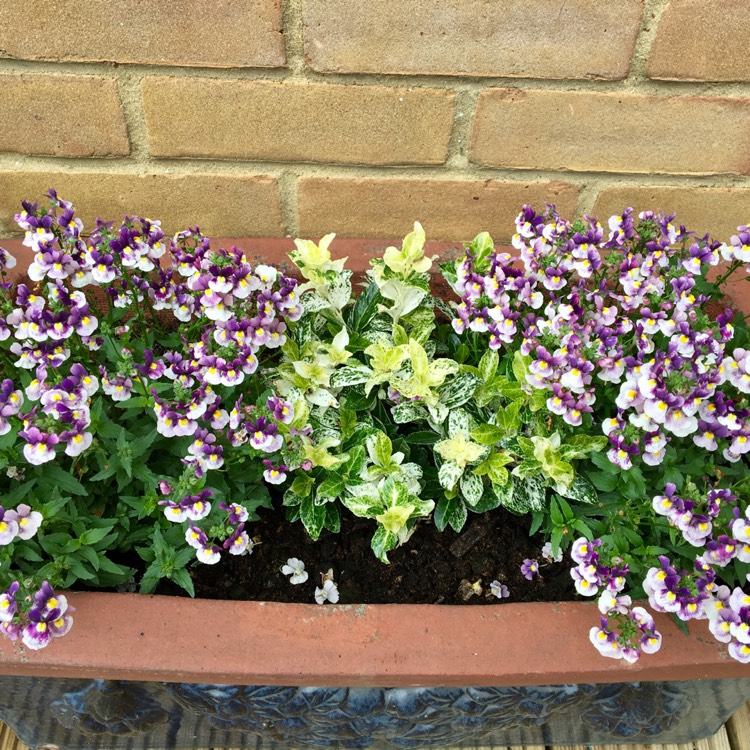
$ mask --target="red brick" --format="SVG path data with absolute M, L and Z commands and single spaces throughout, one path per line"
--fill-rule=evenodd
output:
M 0 228 L 6 235 L 16 228 L 12 215 L 18 210 L 22 199 L 39 199 L 50 187 L 54 187 L 60 196 L 73 202 L 87 229 L 91 228 L 96 217 L 119 220 L 126 214 L 144 216 L 162 221 L 162 226 L 168 234 L 197 225 L 208 235 L 239 236 L 277 236 L 282 234 L 279 191 L 276 179 L 269 176 L 198 174 L 169 175 L 159 174 L 121 174 L 96 171 L 82 173 L 5 171 L 0 173 Z
M 147 77 L 142 84 L 150 153 L 158 157 L 198 157 L 369 164 L 441 164 L 446 160 L 451 131 L 454 93 L 441 89 L 227 80 L 178 77 Z
M 647 68 L 648 75 L 653 78 L 672 80 L 717 81 L 750 81 L 750 43 L 747 38 L 750 25 L 750 3 L 744 0 L 670 0 L 661 18 Z
M 329 72 L 350 72 L 551 78 L 560 79 L 621 79 L 627 75 L 642 14 L 642 0 L 441 0 L 304 0 L 305 55 L 314 69 Z
M 121 156 L 129 154 L 130 148 L 124 116 L 115 80 L 103 77 L 58 75 L 9 74 L 0 76 L 0 151 L 56 156 L 81 157 Z
M 512 168 L 616 172 L 695 174 L 731 173 L 750 174 L 750 99 L 741 98 L 694 96 L 656 96 L 621 93 L 604 93 L 507 89 L 487 89 L 479 95 L 471 147 L 471 160 L 480 165 Z
M 429 239 L 468 241 L 481 231 L 488 231 L 497 242 L 509 241 L 515 231 L 514 221 L 523 203 L 531 203 L 542 209 L 545 203 L 556 203 L 563 214 L 574 214 L 577 206 L 578 190 L 576 186 L 560 182 L 536 182 L 487 180 L 360 179 L 346 178 L 305 177 L 299 180 L 298 199 L 300 234 L 304 236 L 317 236 L 334 231 L 343 237 L 399 237 L 409 233 L 416 219 L 423 224 Z
M 275 67 L 284 65 L 285 59 L 279 0 L 3 0 L 0 4 L 0 55 L 18 59 L 64 61 L 84 61 L 218 67 Z

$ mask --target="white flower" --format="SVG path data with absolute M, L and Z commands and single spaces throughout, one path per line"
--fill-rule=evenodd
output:
M 554 562 L 561 562 L 563 558 L 563 552 L 559 547 L 557 554 L 553 556 L 552 551 L 552 547 L 551 542 L 546 542 L 541 551 L 542 556 L 547 559 Z
M 338 589 L 333 580 L 327 579 L 323 584 L 323 588 L 316 587 L 315 594 L 315 599 L 318 604 L 322 604 L 327 601 L 328 601 L 334 604 L 338 602 L 339 598 L 339 594 Z
M 281 570 L 284 575 L 291 575 L 290 582 L 293 584 L 300 584 L 306 582 L 308 578 L 308 574 L 305 570 L 305 563 L 296 558 L 289 558 L 284 566 L 282 566 Z

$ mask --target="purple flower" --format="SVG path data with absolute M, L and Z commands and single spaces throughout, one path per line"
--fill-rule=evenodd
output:
M 497 580 L 493 580 L 490 585 L 490 593 L 499 599 L 506 598 L 510 597 L 509 591 L 506 585 L 501 583 Z
M 197 521 L 206 517 L 211 512 L 211 504 L 208 499 L 214 494 L 211 489 L 206 489 L 196 495 L 185 496 L 179 505 L 184 509 L 187 516 L 191 521 Z
M 37 511 L 32 511 L 31 507 L 26 504 L 19 504 L 15 510 L 11 510 L 5 511 L 3 521 L 7 523 L 16 523 L 18 528 L 17 534 L 20 539 L 27 540 L 33 537 L 36 533 L 43 519 L 42 514 Z
M 8 623 L 12 621 L 18 608 L 17 602 L 15 596 L 21 585 L 15 580 L 7 590 L 0 595 L 0 622 L 4 623 Z
M 244 530 L 244 523 L 240 523 L 231 536 L 226 539 L 223 544 L 223 548 L 228 550 L 231 555 L 244 555 L 252 552 L 253 544 L 248 535 Z
M 187 510 L 179 503 L 169 500 L 162 500 L 157 503 L 164 507 L 164 514 L 167 519 L 175 523 L 181 523 L 187 519 Z
M 277 466 L 273 464 L 270 460 L 266 459 L 262 463 L 268 468 L 263 472 L 263 476 L 266 482 L 276 485 L 282 484 L 287 478 L 288 467 L 282 464 Z
M 246 508 L 240 504 L 234 503 L 228 504 L 220 503 L 218 507 L 228 513 L 228 524 L 235 525 L 247 521 L 249 514 Z
M 43 648 L 50 642 L 51 638 L 65 635 L 72 628 L 73 619 L 71 615 L 72 611 L 63 595 L 57 595 L 46 580 L 34 596 L 34 602 L 28 614 L 29 623 L 22 631 L 22 640 L 25 646 L 31 649 L 36 650 Z
M 528 580 L 532 580 L 539 572 L 539 566 L 538 561 L 526 558 L 520 568 L 522 575 Z
M 283 437 L 277 433 L 278 428 L 276 424 L 270 423 L 265 417 L 261 417 L 254 423 L 248 423 L 248 431 L 250 435 L 250 443 L 252 447 L 263 452 L 272 453 L 277 451 L 283 446 Z
M 272 412 L 274 419 L 285 424 L 290 424 L 294 417 L 294 409 L 292 403 L 276 396 L 273 396 L 267 400 L 267 408 Z
M 54 460 L 55 456 L 54 446 L 59 442 L 59 437 L 55 434 L 49 434 L 41 432 L 36 426 L 31 426 L 26 430 L 19 431 L 19 436 L 27 442 L 23 450 L 24 456 L 29 463 L 36 465 L 40 465 L 49 461 Z

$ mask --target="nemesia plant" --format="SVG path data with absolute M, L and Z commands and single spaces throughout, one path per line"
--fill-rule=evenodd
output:
M 50 190 L 44 207 L 26 202 L 16 218 L 35 257 L 24 279 L 13 285 L 5 278 L 15 259 L 0 251 L 6 294 L 0 313 L 0 461 L 4 509 L 0 509 L 0 630 L 35 649 L 70 628 L 72 609 L 54 587 L 127 585 L 135 574 L 141 591 L 151 592 L 164 577 L 194 593 L 188 567 L 253 552 L 252 524 L 259 508 L 281 503 L 290 522 L 300 521 L 312 538 L 340 530 L 343 512 L 372 520 L 374 555 L 382 562 L 424 522 L 460 532 L 470 514 L 501 508 L 528 517 L 530 534 L 544 534 L 543 561 L 525 559 L 522 572 L 529 580 L 568 552 L 576 593 L 597 598 L 602 621 L 591 628 L 590 640 L 603 655 L 632 661 L 662 645 L 652 616 L 633 600 L 647 597 L 651 608 L 684 622 L 702 618 L 735 659 L 750 662 L 750 596 L 742 589 L 750 570 L 750 484 L 746 474 L 750 444 L 750 348 L 745 324 L 730 308 L 710 308 L 730 275 L 750 271 L 750 229 L 744 226 L 724 244 L 674 226 L 672 216 L 626 211 L 603 226 L 591 217 L 569 223 L 550 206 L 542 214 L 525 205 L 517 220 L 513 254 L 497 248 L 485 232 L 440 270 L 456 299 L 434 295 L 421 225 L 372 263 L 358 289 L 344 261 L 331 255 L 332 236 L 294 242 L 294 277 L 266 264 L 252 266 L 238 249 L 215 249 L 196 227 L 166 239 L 157 221 L 128 217 L 118 226 L 99 221 L 87 238 L 72 206 Z M 315 601 L 336 603 L 339 593 L 330 571 L 315 590 Z M 291 557 L 279 572 L 296 585 L 308 580 L 303 562 Z M 507 586 L 493 580 L 488 597 L 508 598 Z M 133 551 L 144 560 L 142 575 L 130 565 Z

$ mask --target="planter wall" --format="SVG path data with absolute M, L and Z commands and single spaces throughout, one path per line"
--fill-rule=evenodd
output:
M 667 617 L 656 618 L 665 641 L 662 650 L 632 666 L 600 657 L 588 641 L 588 630 L 599 618 L 594 603 L 504 604 L 483 606 L 387 605 L 331 606 L 190 600 L 156 596 L 81 593 L 71 595 L 77 609 L 74 630 L 44 651 L 30 653 L 6 641 L 0 644 L 0 717 L 31 747 L 50 743 L 63 748 L 236 747 L 271 745 L 286 747 L 406 747 L 637 742 L 680 742 L 711 735 L 750 695 L 750 669 L 730 659 L 699 622 L 686 637 Z

